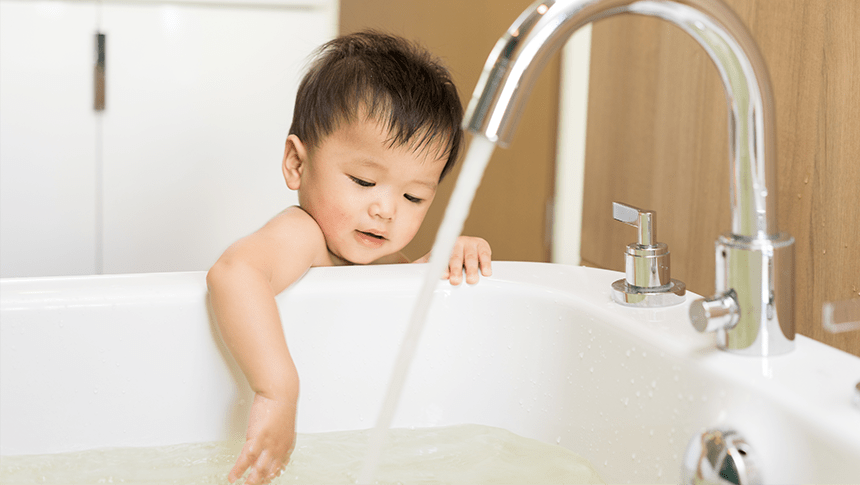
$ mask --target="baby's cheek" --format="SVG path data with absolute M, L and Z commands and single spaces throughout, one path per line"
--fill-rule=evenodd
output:
M 325 208 L 324 213 L 321 217 L 325 220 L 325 224 L 335 228 L 343 228 L 351 223 L 353 212 L 349 209 L 355 206 L 351 198 L 345 198 L 348 200 L 341 200 L 341 198 L 336 196 L 330 196 L 321 201 L 321 205 Z M 323 222 L 317 221 L 321 224 Z
M 348 228 L 347 220 L 342 212 L 319 207 L 324 210 L 318 210 L 313 216 L 320 228 L 327 244 L 329 248 L 338 251 L 341 245 L 347 236 L 347 232 L 351 232 Z
M 418 214 L 411 215 L 404 223 L 404 230 L 403 232 L 407 239 L 404 244 L 404 246 L 410 242 L 415 236 L 419 230 L 423 222 L 424 218 L 426 214 L 426 210 L 422 211 Z

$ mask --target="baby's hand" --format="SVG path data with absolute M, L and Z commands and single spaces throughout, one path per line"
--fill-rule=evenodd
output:
M 255 484 L 268 483 L 278 476 L 287 464 L 295 444 L 295 402 L 267 398 L 256 393 L 250 414 L 246 441 L 235 465 L 227 477 L 231 484 L 241 477 L 250 469 L 250 473 L 244 484 Z
M 491 259 L 491 249 L 487 241 L 478 237 L 460 236 L 456 243 L 447 269 L 445 275 L 449 280 L 452 285 L 458 285 L 462 282 L 463 276 L 463 270 L 465 267 L 466 282 L 469 284 L 476 284 L 479 279 L 479 271 L 484 276 L 492 276 Z

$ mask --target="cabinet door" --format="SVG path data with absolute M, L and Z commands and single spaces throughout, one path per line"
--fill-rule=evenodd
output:
M 284 208 L 297 203 L 296 195 L 286 187 L 280 168 L 296 90 L 310 51 L 334 35 L 335 22 L 327 9 L 270 7 L 241 8 L 215 5 L 122 3 L 104 5 L 102 24 L 107 37 L 107 108 L 104 114 L 104 267 L 105 273 L 196 270 L 207 270 L 228 245 L 258 228 Z
M 2 0 L 0 4 L 0 277 L 88 274 L 96 273 L 97 243 L 96 210 L 96 117 L 93 110 L 93 66 L 96 11 L 93 2 L 39 2 Z

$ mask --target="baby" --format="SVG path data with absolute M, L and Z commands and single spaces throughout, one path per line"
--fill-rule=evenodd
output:
M 211 303 L 224 342 L 246 376 L 254 394 L 244 447 L 228 477 L 231 483 L 250 471 L 246 483 L 267 483 L 277 476 L 288 462 L 294 445 L 299 378 L 284 337 L 275 296 L 300 278 L 312 266 L 409 262 L 400 251 L 414 238 L 435 196 L 439 182 L 453 168 L 464 136 L 460 127 L 463 110 L 448 71 L 427 52 L 399 38 L 374 32 L 363 32 L 340 37 L 322 46 L 298 90 L 293 121 L 285 147 L 282 169 L 288 188 L 298 191 L 299 206 L 284 210 L 256 232 L 231 245 L 206 275 Z M 491 249 L 484 239 L 462 236 L 457 243 L 445 277 L 453 284 L 478 282 L 479 274 L 491 275 Z M 415 262 L 427 262 L 428 254 Z

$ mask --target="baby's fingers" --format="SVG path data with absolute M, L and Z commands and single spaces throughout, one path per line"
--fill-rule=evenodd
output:
M 252 472 L 246 480 L 245 485 L 256 485 L 269 483 L 272 479 L 270 471 L 274 460 L 268 450 L 264 450 L 260 455 L 255 464 L 252 468 Z
M 483 244 L 478 246 L 478 257 L 479 263 L 481 270 L 482 276 L 492 276 L 491 255 L 491 250 L 486 242 Z
M 477 238 L 474 242 L 466 247 L 465 263 L 466 275 L 466 281 L 470 284 L 476 284 L 479 280 L 479 273 L 484 276 L 492 276 L 491 257 L 491 251 L 488 244 L 483 239 Z
M 479 280 L 479 259 L 477 250 L 473 247 L 467 248 L 464 259 L 464 263 L 466 278 L 466 282 L 469 284 L 476 284 Z
M 268 483 L 279 477 L 284 470 L 286 463 L 281 463 L 277 460 L 273 460 L 270 465 L 266 477 L 266 483 Z
M 228 475 L 228 479 L 230 483 L 233 483 L 240 478 L 257 459 L 258 455 L 253 449 L 252 445 L 251 446 L 247 441 L 236 463 Z
M 458 285 L 462 282 L 462 278 L 464 261 L 464 256 L 461 243 L 458 242 L 449 262 L 448 269 L 448 276 L 449 282 L 453 285 Z

